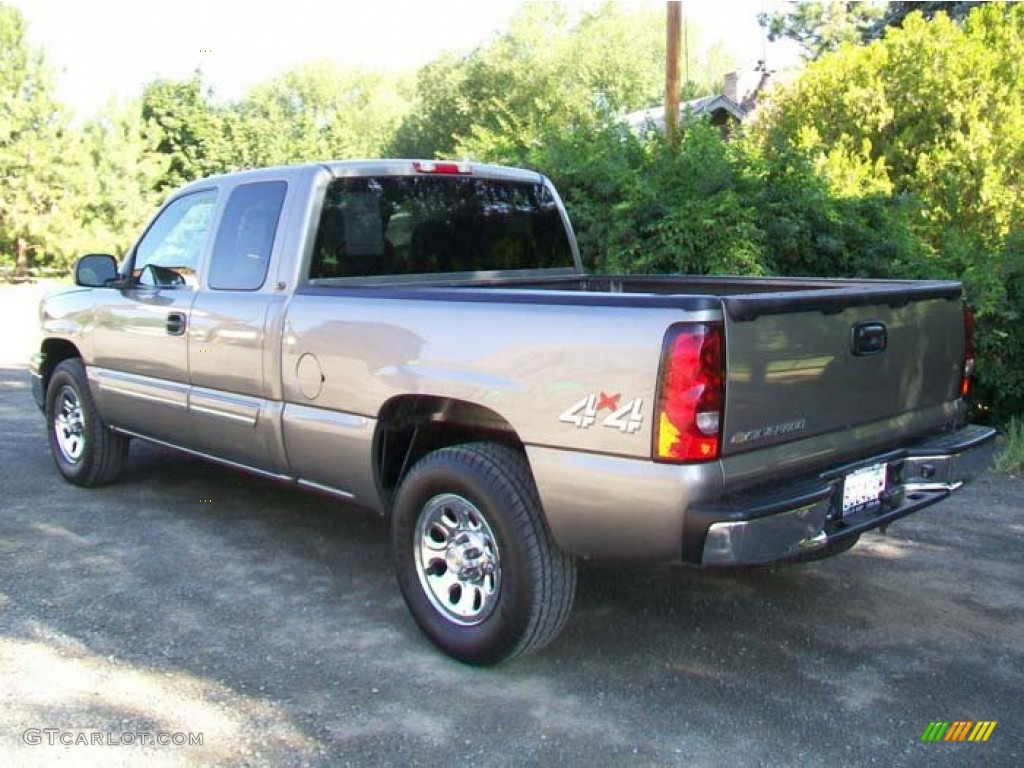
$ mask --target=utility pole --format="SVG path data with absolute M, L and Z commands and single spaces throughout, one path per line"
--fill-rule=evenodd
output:
M 679 81 L 679 66 L 681 14 L 681 0 L 669 0 L 666 4 L 666 68 L 665 91 L 665 122 L 666 136 L 670 145 L 675 146 L 678 139 L 679 99 L 680 86 Z

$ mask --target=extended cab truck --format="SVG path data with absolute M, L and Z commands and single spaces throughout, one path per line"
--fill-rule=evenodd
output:
M 490 166 L 396 160 L 331 163 L 243 172 L 198 181 L 171 195 L 119 267 L 110 255 L 86 255 L 76 264 L 76 287 L 47 297 L 41 305 L 42 345 L 32 362 L 34 396 L 45 414 L 52 455 L 65 479 L 85 487 L 113 481 L 124 467 L 131 437 L 149 440 L 275 479 L 346 499 L 390 517 L 395 568 L 403 596 L 420 627 L 442 650 L 469 663 L 493 663 L 550 642 L 564 625 L 573 601 L 577 557 L 728 566 L 817 558 L 841 552 L 868 531 L 946 498 L 987 463 L 993 430 L 963 423 L 973 359 L 958 282 L 585 276 L 564 208 L 549 181 L 534 172 Z

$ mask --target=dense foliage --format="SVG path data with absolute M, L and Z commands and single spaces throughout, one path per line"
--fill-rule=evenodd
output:
M 854 43 L 862 41 L 883 16 L 884 10 L 881 4 L 867 0 L 848 2 L 812 0 L 794 3 L 786 10 L 762 15 L 760 21 L 767 30 L 771 41 L 786 38 L 796 41 L 802 48 L 806 57 L 815 58 L 834 50 L 844 43 Z
M 550 137 L 610 124 L 618 115 L 660 102 L 664 88 L 665 31 L 663 13 L 659 10 L 625 11 L 611 3 L 580 13 L 562 3 L 526 3 L 509 28 L 489 44 L 465 56 L 443 55 L 422 69 L 418 75 L 413 106 L 397 133 L 391 153 L 403 157 L 428 155 L 481 157 L 510 164 L 521 164 Z M 706 94 L 719 85 L 732 64 L 719 47 L 702 47 L 697 32 L 692 27 L 687 30 L 694 61 L 688 88 Z
M 979 0 L 931 0 L 908 2 L 899 1 L 883 2 L 876 0 L 801 0 L 789 4 L 788 8 L 769 14 L 759 14 L 759 21 L 771 40 L 791 39 L 800 45 L 806 58 L 817 58 L 838 48 L 844 43 L 867 42 L 882 38 L 890 27 L 901 27 L 910 14 L 918 14 L 929 20 L 940 14 L 957 21 L 963 21 L 973 8 L 982 4 Z
M 328 63 L 310 63 L 256 86 L 235 103 L 218 102 L 201 77 L 148 83 L 136 104 L 112 104 L 98 117 L 76 125 L 56 97 L 43 53 L 30 47 L 20 13 L 0 3 L 0 266 L 65 265 L 85 250 L 122 252 L 163 194 L 185 181 L 229 169 L 321 159 L 387 155 L 455 157 L 534 166 L 557 182 L 574 221 L 587 268 L 598 271 L 724 273 L 889 277 L 946 277 L 962 279 L 978 312 L 979 408 L 997 421 L 1024 410 L 1024 206 L 1024 5 L 959 3 L 896 3 L 799 3 L 771 22 L 777 34 L 801 40 L 813 60 L 790 85 L 776 87 L 753 121 L 727 140 L 715 128 L 699 121 L 688 124 L 677 147 L 669 146 L 658 133 L 638 136 L 617 122 L 622 113 L 661 101 L 665 22 L 659 10 L 626 10 L 612 3 L 587 9 L 559 4 L 526 4 L 505 31 L 469 53 L 444 53 L 409 77 L 340 69 Z M 692 26 L 684 98 L 718 91 L 731 62 L 717 48 L 702 46 Z

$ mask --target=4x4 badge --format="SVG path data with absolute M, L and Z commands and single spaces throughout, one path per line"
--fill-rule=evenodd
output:
M 591 394 L 586 396 L 561 413 L 559 418 L 561 422 L 569 423 L 581 429 L 589 428 L 600 419 L 600 412 L 607 409 L 612 412 L 600 420 L 603 426 L 617 429 L 624 433 L 631 434 L 640 430 L 643 421 L 642 410 L 643 398 L 632 399 L 623 405 L 619 405 L 621 394 L 617 393 L 612 395 L 601 392 L 597 395 Z

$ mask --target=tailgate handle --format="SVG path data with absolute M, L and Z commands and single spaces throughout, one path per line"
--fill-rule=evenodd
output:
M 852 327 L 852 353 L 856 356 L 866 356 L 878 354 L 886 350 L 887 346 L 887 329 L 884 323 L 875 321 L 858 323 Z

